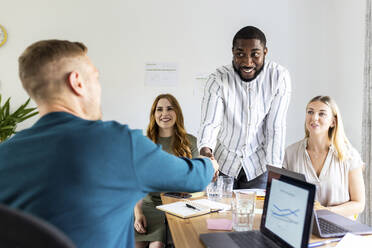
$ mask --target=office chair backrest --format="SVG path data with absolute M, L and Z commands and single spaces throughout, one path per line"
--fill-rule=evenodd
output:
M 12 209 L 4 205 L 0 205 L 0 248 L 11 248 L 37 247 L 60 248 L 74 248 L 76 247 L 69 238 L 60 231 L 57 228 L 38 218 L 22 212 L 18 210 Z

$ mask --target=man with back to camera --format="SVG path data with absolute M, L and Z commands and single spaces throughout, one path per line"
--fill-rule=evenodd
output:
M 232 64 L 218 68 L 209 78 L 204 89 L 204 96 L 202 101 L 201 122 L 199 133 L 198 145 L 201 155 L 215 157 L 220 166 L 220 174 L 235 177 L 234 188 L 266 188 L 267 175 L 266 164 L 281 167 L 284 156 L 286 121 L 286 115 L 290 99 L 291 87 L 291 82 L 288 70 L 274 62 L 264 60 L 268 50 L 266 46 L 266 38 L 263 32 L 254 26 L 247 26 L 238 31 L 234 37 L 232 50 L 233 56 Z
M 28 47 L 19 58 L 19 74 L 24 88 L 37 105 L 41 118 L 30 128 L 19 132 L 10 139 L 0 144 L 0 202 L 25 211 L 40 217 L 55 225 L 70 237 L 78 247 L 134 247 L 133 206 L 149 192 L 178 191 L 194 192 L 203 190 L 218 170 L 218 163 L 207 158 L 197 159 L 178 158 L 165 152 L 143 135 L 141 131 L 129 129 L 127 125 L 123 125 L 113 121 L 101 121 L 101 87 L 98 79 L 99 73 L 86 54 L 88 49 L 81 43 L 58 40 L 43 40 L 35 43 Z

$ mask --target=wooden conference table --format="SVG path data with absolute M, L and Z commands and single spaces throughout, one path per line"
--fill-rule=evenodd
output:
M 174 244 L 176 248 L 203 248 L 205 247 L 199 239 L 199 235 L 204 233 L 221 232 L 227 232 L 225 231 L 208 230 L 206 220 L 210 218 L 231 218 L 231 211 L 227 211 L 222 213 L 213 213 L 196 217 L 185 219 L 180 218 L 167 213 L 166 212 L 166 216 Z M 178 199 L 161 195 L 161 197 L 163 204 L 170 203 L 181 200 Z M 255 214 L 254 220 L 253 229 L 259 229 L 261 220 L 261 215 Z M 323 240 L 327 240 L 325 239 L 319 238 L 311 234 L 310 242 L 314 242 Z M 263 209 L 263 200 L 257 200 L 256 204 L 256 208 Z M 338 243 L 336 242 L 330 244 L 322 246 L 322 248 L 327 247 L 333 247 Z M 372 244 L 372 234 L 370 239 Z M 194 199 L 200 199 L 199 197 Z

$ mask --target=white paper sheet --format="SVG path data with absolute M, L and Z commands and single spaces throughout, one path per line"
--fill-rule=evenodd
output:
M 362 236 L 353 234 L 351 233 L 347 233 L 342 239 L 336 246 L 336 247 L 341 248 L 348 248 L 352 247 L 363 248 L 368 248 L 372 247 L 371 243 L 371 240 L 367 240 L 367 238 Z
M 197 200 L 191 201 L 205 206 L 207 206 L 213 210 L 214 209 L 230 210 L 230 205 L 223 203 L 218 202 L 206 199 L 201 199 Z
M 178 82 L 178 67 L 176 63 L 146 63 L 145 66 L 145 85 L 148 86 L 177 86 Z
M 204 88 L 207 81 L 209 77 L 209 74 L 205 73 L 200 73 L 196 75 L 195 76 L 194 83 L 195 81 L 194 90 L 194 95 L 200 98 L 201 99 L 203 97 L 204 93 Z
M 266 190 L 264 189 L 239 189 L 237 190 L 233 190 L 234 193 L 238 192 L 240 193 L 253 192 L 251 191 L 256 192 L 256 196 L 265 196 L 265 194 Z

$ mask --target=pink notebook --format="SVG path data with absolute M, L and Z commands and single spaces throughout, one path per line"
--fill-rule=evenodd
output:
M 232 229 L 232 220 L 228 219 L 207 219 L 207 228 L 210 230 L 222 230 L 231 231 Z

